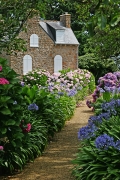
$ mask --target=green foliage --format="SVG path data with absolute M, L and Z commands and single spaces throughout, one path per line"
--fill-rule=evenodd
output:
M 89 180 L 93 179 L 94 180 L 100 179 L 103 180 L 107 180 L 111 179 L 112 180 L 117 179 L 115 180 L 119 179 L 120 174 L 119 169 L 120 162 L 119 159 L 120 151 L 111 146 L 110 148 L 106 150 L 104 149 L 100 149 L 100 150 L 95 147 L 95 140 L 99 135 L 106 134 L 114 138 L 114 142 L 117 142 L 115 141 L 119 140 L 120 134 L 120 129 L 119 125 L 120 121 L 119 116 L 113 116 L 108 120 L 103 119 L 102 123 L 97 125 L 99 126 L 98 130 L 95 132 L 95 136 L 87 140 L 82 141 L 81 146 L 79 149 L 79 151 L 76 155 L 76 159 L 74 161 L 73 159 L 73 164 L 75 164 L 75 166 L 73 170 L 73 173 L 77 180 L 85 179 Z
M 23 26 L 28 18 L 37 13 L 40 11 L 41 14 L 45 14 L 42 12 L 44 12 L 45 2 L 44 2 L 40 0 L 33 0 L 35 1 L 29 0 L 1 0 L 0 3 L 0 53 L 3 49 L 7 49 L 9 52 L 9 53 L 13 50 L 20 50 L 25 49 L 24 42 L 24 41 L 19 38 L 16 38 L 16 37 L 23 28 Z M 49 0 L 47 1 L 49 4 Z
M 75 107 L 76 107 L 76 101 L 74 99 L 67 96 L 60 96 L 60 97 L 56 94 L 51 94 L 43 89 L 39 91 L 39 95 L 36 101 L 36 103 L 39 107 L 39 112 L 38 112 L 42 117 L 46 123 L 47 124 L 48 132 L 49 136 L 52 136 L 53 138 L 54 133 L 60 130 L 64 125 L 66 120 L 71 119 L 69 118 L 73 115 Z
M 112 72 L 117 71 L 117 67 L 114 61 L 110 59 L 101 59 L 93 54 L 94 53 L 89 53 L 91 54 L 87 54 L 83 56 L 80 56 L 79 59 L 79 68 L 83 69 L 87 69 L 89 71 L 94 75 L 96 83 L 97 83 L 97 82 L 99 78 L 100 77 L 109 72 Z
M 5 59 L 0 58 L 0 64 L 2 68 L 0 72 L 0 78 L 4 78 L 5 77 L 8 83 L 3 85 L 3 81 L 1 81 L 0 86 L 0 125 L 0 145 L 2 145 L 4 149 L 4 152 L 2 152 L 2 158 L 3 156 L 2 162 L 0 165 L 0 169 L 3 168 L 7 169 L 7 173 L 8 171 L 12 171 L 14 170 L 16 166 L 20 168 L 24 165 L 24 163 L 17 154 L 18 151 L 19 153 L 19 147 L 22 146 L 24 135 L 19 125 L 20 125 L 22 114 L 23 107 L 26 105 L 23 101 L 22 90 L 19 80 L 16 73 L 7 65 L 7 61 L 3 60 Z
M 4 59 L 0 59 L 0 122 L 1 123 L 0 130 L 0 173 L 9 174 L 19 170 L 22 170 L 26 163 L 33 161 L 37 157 L 41 155 L 49 140 L 53 138 L 54 134 L 62 129 L 65 124 L 65 121 L 70 119 L 74 112 L 78 98 L 84 98 L 87 94 L 93 90 L 94 84 L 94 77 L 86 70 L 76 70 L 74 75 L 72 71 L 70 75 L 69 73 L 67 79 L 71 81 L 68 77 L 74 76 L 75 79 L 73 79 L 75 85 L 79 81 L 79 77 L 82 82 L 83 88 L 81 94 L 80 91 L 82 89 L 78 89 L 80 94 L 75 96 L 64 93 L 60 95 L 59 94 L 57 89 L 51 93 L 46 86 L 49 73 L 43 70 L 38 73 L 38 71 L 33 73 L 31 71 L 25 78 L 25 82 L 32 84 L 30 85 L 23 85 L 20 81 L 17 74 L 9 67 Z M 62 71 L 62 78 L 67 73 L 71 70 Z M 35 109 L 30 109 L 31 105 L 35 105 Z M 31 77 L 34 77 L 35 81 L 31 81 Z
M 119 168 L 120 164 L 119 159 L 119 151 L 116 150 L 116 151 L 111 150 L 107 151 L 100 151 L 95 149 L 94 146 L 90 145 L 92 146 L 83 147 L 79 148 L 79 152 L 77 155 L 77 159 L 72 162 L 76 165 L 77 164 L 76 168 L 73 171 L 73 175 L 75 175 L 76 179 L 79 180 L 83 179 L 84 180 L 95 180 L 99 179 L 104 180 L 110 180 L 108 179 L 115 180 L 119 180 Z
M 119 103 L 120 97 L 119 93 L 115 93 L 113 94 L 109 92 L 103 92 L 101 95 L 94 104 L 95 114 L 95 116 L 91 116 L 88 121 L 88 125 L 82 128 L 80 136 L 85 136 L 84 139 L 81 140 L 80 145 L 79 151 L 76 155 L 76 159 L 74 161 L 73 159 L 74 168 L 72 172 L 76 179 L 79 180 L 83 179 L 92 180 L 90 179 L 95 180 L 99 179 L 104 180 L 110 180 L 108 179 L 115 180 L 113 179 L 119 180 L 120 174 L 119 168 L 120 164 L 119 158 L 120 154 L 120 140 L 119 142 L 120 136 L 120 116 Z M 112 138 L 112 143 L 110 139 L 106 141 L 107 140 L 100 136 L 103 135 L 107 135 Z M 94 126 L 96 130 L 94 132 L 93 124 Z M 92 136 L 89 133 L 89 132 L 93 133 Z M 99 141 L 95 141 L 99 138 L 100 137 Z M 86 138 L 87 132 L 88 134 L 87 138 Z M 88 126 L 88 131 L 87 129 Z
M 101 29 L 102 29 L 108 25 L 112 28 L 114 27 L 115 28 L 116 26 L 119 27 L 120 18 L 119 7 L 119 0 L 113 1 L 115 0 L 100 0 L 84 1 L 80 1 L 76 0 L 75 2 L 79 2 L 80 7 L 79 12 L 79 18 L 83 20 L 85 22 L 87 22 L 87 26 L 90 33 L 93 34 L 94 32 L 95 27 L 97 27 L 97 26 Z M 71 0 L 71 4 L 73 1 L 74 0 Z
M 96 56 L 101 58 L 102 59 L 106 59 L 106 60 L 112 56 L 118 56 L 120 53 L 120 48 L 119 50 L 120 44 L 119 40 L 120 38 L 120 31 L 119 27 L 114 29 L 110 29 L 110 27 L 108 26 L 102 30 L 98 29 L 100 28 L 96 28 L 96 32 L 94 36 L 93 37 L 88 39 L 86 44 L 85 47 L 84 51 L 87 53 L 91 53 L 91 52 L 95 54 Z
M 66 75 L 68 71 L 69 73 L 71 71 L 69 67 L 68 69 L 64 69 L 59 71 L 62 75 Z

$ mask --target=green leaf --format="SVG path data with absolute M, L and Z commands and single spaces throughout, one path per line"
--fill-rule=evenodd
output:
M 111 21 L 110 24 L 112 27 L 116 26 L 120 21 L 120 16 L 114 16 Z
M 108 3 L 109 5 L 109 0 L 104 0 L 103 3 L 107 5 Z
M 0 127 L 0 130 L 1 134 L 5 134 L 7 132 L 7 128 L 3 127 Z
M 10 119 L 11 120 L 6 121 L 6 123 L 4 123 L 8 126 L 11 125 L 15 125 L 16 122 L 15 121 Z
M 25 96 L 25 100 L 26 99 L 28 104 L 31 104 L 31 99 L 30 101 L 29 97 Z
M 5 166 L 8 167 L 8 162 L 5 162 Z
M 36 92 L 34 89 L 30 89 L 30 87 L 27 92 L 28 95 L 31 100 L 34 100 Z
M 4 96 L 2 97 L 2 95 L 0 98 L 0 102 L 3 103 L 11 99 L 11 97 L 9 96 Z
M 111 100 L 110 99 L 110 93 L 108 92 L 104 92 L 103 95 L 103 99 L 107 101 Z
M 7 108 L 2 108 L 4 109 L 0 110 L 1 113 L 5 115 L 10 115 L 11 113 L 11 111 Z
M 107 19 L 105 15 L 102 14 L 99 18 L 98 16 L 98 26 L 102 29 L 104 29 L 105 28 L 107 23 Z
M 15 133 L 14 136 L 15 139 L 20 139 L 25 136 L 24 135 L 24 134 L 19 132 L 17 133 Z

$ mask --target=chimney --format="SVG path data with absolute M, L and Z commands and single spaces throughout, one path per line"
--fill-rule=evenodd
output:
M 68 14 L 67 12 L 64 14 L 60 15 L 60 21 L 63 26 L 67 28 L 71 28 L 71 14 Z

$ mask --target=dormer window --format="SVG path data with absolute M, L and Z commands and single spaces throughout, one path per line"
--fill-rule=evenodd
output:
M 34 34 L 33 33 L 30 37 L 30 47 L 39 47 L 39 40 L 38 35 Z
M 64 33 L 66 32 L 63 30 L 56 30 L 56 42 L 64 42 L 65 40 L 64 41 L 65 36 Z

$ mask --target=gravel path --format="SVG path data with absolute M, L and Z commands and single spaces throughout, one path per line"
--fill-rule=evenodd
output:
M 76 179 L 71 175 L 73 165 L 71 162 L 75 157 L 79 145 L 79 141 L 77 137 L 77 133 L 80 127 L 84 126 L 87 122 L 89 117 L 93 114 L 90 109 L 86 106 L 85 101 L 87 100 L 85 100 L 80 103 L 80 106 L 76 108 L 74 116 L 72 117 L 70 121 L 67 121 L 65 126 L 62 130 L 62 131 L 56 134 L 54 138 L 47 147 L 45 151 L 41 157 L 37 158 L 36 158 L 34 162 L 27 165 L 24 169 L 22 173 L 9 177 L 3 179 L 5 180 L 72 180 Z

